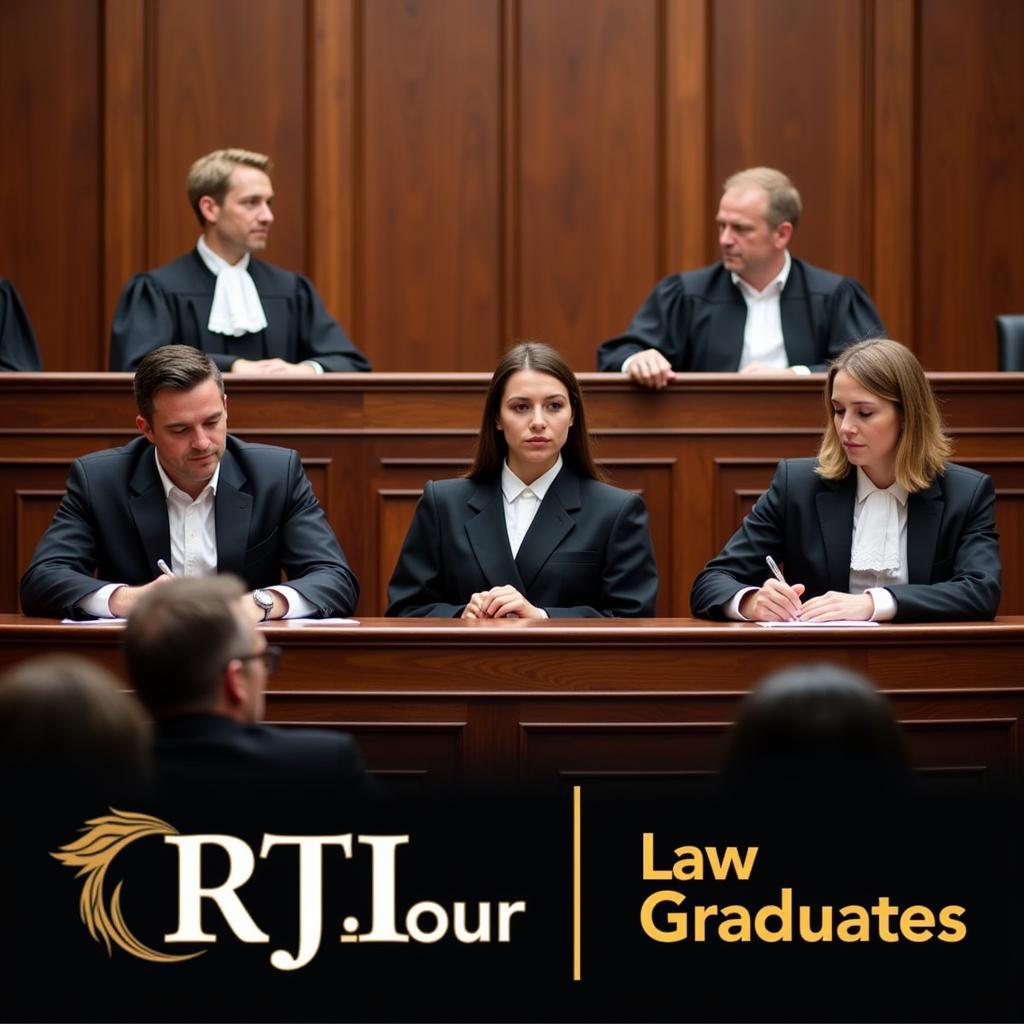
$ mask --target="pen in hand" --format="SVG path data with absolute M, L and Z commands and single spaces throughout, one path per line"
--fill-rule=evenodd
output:
M 171 577 L 174 577 L 174 574 L 164 559 L 160 558 L 156 563 L 158 568 L 163 575 Z
M 789 588 L 789 585 L 772 556 L 768 555 L 766 558 L 766 562 L 772 574 L 780 583 Z M 799 611 L 793 616 L 794 620 L 800 618 Z

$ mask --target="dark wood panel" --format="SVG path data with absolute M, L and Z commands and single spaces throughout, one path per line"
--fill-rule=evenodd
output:
M 267 153 L 274 161 L 275 221 L 266 255 L 269 260 L 293 270 L 304 270 L 306 263 L 306 80 L 306 6 L 286 0 L 180 0 L 153 0 L 153 37 L 155 41 L 149 73 L 150 215 L 147 261 L 152 266 L 177 257 L 194 245 L 199 229 L 184 192 L 188 168 L 197 157 L 217 148 L 235 146 Z
M 993 316 L 1024 310 L 1024 268 L 1012 225 L 1024 224 L 1024 189 L 1020 188 L 1024 158 L 1024 64 L 1021 60 L 1021 44 L 1024 39 L 1024 6 L 1017 0 L 982 0 L 970 4 L 957 0 L 932 0 L 919 6 L 921 51 L 919 98 L 918 206 L 920 221 L 917 234 L 920 352 L 929 369 L 996 368 Z
M 46 369 L 87 370 L 105 367 L 105 350 L 101 348 L 100 269 L 102 265 L 100 186 L 101 145 L 99 35 L 101 4 L 92 0 L 9 0 L 0 9 L 0 122 L 3 126 L 3 159 L 0 168 L 0 274 L 13 280 L 24 301 L 38 337 Z
M 500 359 L 501 311 L 499 179 L 501 128 L 499 85 L 501 6 L 496 0 L 433 0 L 429 3 L 400 0 L 375 0 L 362 5 L 362 101 L 358 155 L 360 160 L 359 309 L 355 330 L 376 367 L 381 370 L 490 369 Z
M 833 0 L 825 5 L 815 0 L 714 0 L 713 9 L 712 71 L 714 103 L 712 116 L 714 185 L 741 168 L 757 165 L 775 166 L 787 172 L 801 191 L 805 211 L 792 246 L 796 254 L 839 273 L 863 277 L 866 269 L 863 202 L 866 179 L 864 161 L 864 73 L 866 57 L 863 0 Z M 717 257 L 717 247 L 708 253 L 709 258 Z
M 586 3 L 552 3 L 547 0 L 524 0 L 519 4 L 518 109 L 519 158 L 514 186 L 518 193 L 518 272 L 520 291 L 512 328 L 518 336 L 538 338 L 558 347 L 577 372 L 593 368 L 597 342 L 622 329 L 659 275 L 663 228 L 659 202 L 657 47 L 659 43 L 658 5 L 650 0 L 590 0 Z
M 492 776 L 539 780 L 600 778 L 606 781 L 666 778 L 699 788 L 720 763 L 728 731 L 745 694 L 769 671 L 805 662 L 835 661 L 869 674 L 890 700 L 896 718 L 904 724 L 913 763 L 940 781 L 975 790 L 1007 777 L 1020 777 L 1024 764 L 1019 738 L 1024 702 L 1019 673 L 1024 617 L 987 624 L 887 625 L 865 632 L 854 646 L 843 629 L 791 632 L 763 630 L 752 624 L 712 624 L 686 620 L 465 623 L 447 620 L 408 622 L 368 619 L 353 628 L 268 626 L 267 637 L 286 651 L 268 694 L 268 719 L 281 723 L 346 729 L 357 735 L 371 767 L 391 782 L 413 791 L 447 779 Z M 119 626 L 62 626 L 0 615 L 0 668 L 56 646 L 86 654 L 122 674 Z

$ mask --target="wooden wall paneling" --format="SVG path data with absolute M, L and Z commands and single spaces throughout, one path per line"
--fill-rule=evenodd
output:
M 355 281 L 359 223 L 356 200 L 360 134 L 356 130 L 357 98 L 357 15 L 355 0 L 309 0 L 308 76 L 308 150 L 307 267 L 326 306 L 375 366 L 377 361 L 361 339 L 361 311 Z
M 102 219 L 99 197 L 101 152 L 99 3 L 94 0 L 9 0 L 0 9 L 0 122 L 4 127 L 4 157 L 0 180 L 0 274 L 16 283 L 37 335 L 46 370 L 81 370 L 94 368 L 101 354 L 97 346 L 101 316 Z
M 915 349 L 929 369 L 929 341 L 916 333 L 915 282 L 916 203 L 915 86 L 918 57 L 914 0 L 887 0 L 870 4 L 873 32 L 869 41 L 868 66 L 872 69 L 869 137 L 866 142 L 871 161 L 869 187 L 871 214 L 867 225 L 871 246 L 870 272 L 865 281 L 890 335 Z
M 864 147 L 864 0 L 833 0 L 825 5 L 815 0 L 715 0 L 713 11 L 713 181 L 716 186 L 736 170 L 755 165 L 776 166 L 791 176 L 801 193 L 805 210 L 792 247 L 795 254 L 835 272 L 863 278 L 867 255 L 864 231 L 864 193 L 866 182 Z
M 969 5 L 960 0 L 932 0 L 918 5 L 920 49 L 920 112 L 917 192 L 919 223 L 916 239 L 920 349 L 930 370 L 995 369 L 996 353 L 993 319 L 996 314 L 1024 311 L 1024 262 L 1020 258 L 1016 226 L 1024 222 L 1024 189 L 1021 184 L 1024 161 L 1024 63 L 1020 58 L 1024 29 L 1024 6 L 1017 0 L 987 0 Z
M 366 222 L 360 232 L 361 334 L 376 367 L 382 370 L 491 370 L 500 357 L 501 309 L 499 167 L 502 134 L 500 96 L 501 8 L 498 0 L 436 0 L 430 3 L 375 0 L 362 6 L 362 95 L 359 158 L 360 206 Z
M 147 61 L 153 41 L 146 14 L 149 9 L 141 0 L 107 0 L 103 7 L 102 178 L 103 200 L 102 235 L 102 320 L 97 341 L 98 361 L 82 368 L 101 370 L 109 366 L 109 338 L 116 302 L 128 278 L 147 267 L 147 241 L 149 237 L 150 169 L 147 165 Z
M 663 71 L 661 86 L 662 134 L 660 215 L 663 237 L 658 276 L 703 265 L 716 250 L 713 226 L 713 213 L 718 183 L 711 180 L 710 114 L 711 98 L 709 91 L 710 51 L 710 21 L 709 0 L 664 0 L 664 28 L 661 56 Z M 644 293 L 635 297 L 638 308 Z M 619 328 L 609 327 L 609 335 Z
M 519 0 L 519 156 L 518 167 L 521 304 L 515 323 L 523 336 L 543 339 L 558 348 L 577 371 L 595 366 L 595 349 L 602 339 L 622 329 L 657 278 L 661 262 L 662 216 L 658 192 L 659 85 L 658 72 L 659 5 L 651 0 L 593 0 L 587 3 L 551 3 L 547 0 Z
M 150 157 L 153 219 L 150 236 L 150 262 L 156 265 L 177 257 L 194 245 L 200 229 L 185 195 L 185 181 L 190 164 L 198 157 L 216 148 L 236 146 L 266 153 L 274 160 L 275 221 L 265 255 L 270 261 L 300 272 L 306 267 L 307 147 L 306 6 L 289 0 L 175 0 L 152 0 L 154 43 L 151 108 L 147 111 L 152 130 Z

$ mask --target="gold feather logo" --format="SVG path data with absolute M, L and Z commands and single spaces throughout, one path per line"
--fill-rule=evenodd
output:
M 111 808 L 111 814 L 87 820 L 82 836 L 51 855 L 66 866 L 80 868 L 75 878 L 85 878 L 80 899 L 80 915 L 92 938 L 106 946 L 108 955 L 112 955 L 112 942 L 133 956 L 151 961 L 165 963 L 185 961 L 202 954 L 205 950 L 181 955 L 164 953 L 149 947 L 136 938 L 129 929 L 123 918 L 120 901 L 123 881 L 119 881 L 113 891 L 109 912 L 104 900 L 104 884 L 107 872 L 116 856 L 130 844 L 147 836 L 178 834 L 177 830 L 162 820 L 145 814 L 124 812 Z

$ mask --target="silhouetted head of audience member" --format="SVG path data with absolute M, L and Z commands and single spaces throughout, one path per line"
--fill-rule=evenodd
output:
M 904 795 L 910 788 L 911 772 L 900 729 L 886 700 L 864 676 L 837 665 L 819 663 L 786 668 L 765 678 L 743 704 L 722 770 L 726 790 L 736 795 L 795 797 L 830 794 L 867 797 Z
M 8 793 L 37 808 L 39 814 L 53 813 L 54 804 L 88 813 L 103 812 L 111 803 L 131 798 L 145 786 L 149 772 L 150 734 L 145 715 L 134 697 L 120 689 L 118 681 L 105 669 L 83 658 L 70 655 L 51 655 L 25 660 L 0 677 L 0 773 Z
M 278 650 L 269 646 L 240 606 L 246 590 L 237 577 L 225 576 L 174 579 L 147 594 L 135 607 L 125 631 L 124 650 L 129 677 L 144 705 L 156 719 L 186 714 L 221 714 L 244 723 L 262 720 L 267 676 L 273 669 Z

